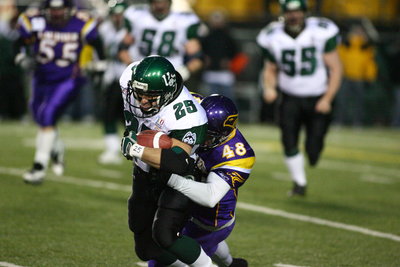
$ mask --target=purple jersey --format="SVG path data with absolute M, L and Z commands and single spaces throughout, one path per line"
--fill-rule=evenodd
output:
M 55 27 L 48 23 L 44 16 L 40 15 L 30 16 L 26 14 L 21 14 L 18 21 L 20 34 L 23 39 L 30 40 L 33 47 L 35 58 L 37 65 L 35 71 L 35 77 L 40 80 L 52 82 L 73 78 L 79 75 L 79 56 L 84 42 L 94 40 L 97 36 L 96 21 L 83 12 L 75 12 L 69 19 L 65 26 L 61 27 Z
M 207 172 L 214 172 L 226 182 L 228 183 L 231 188 L 228 192 L 214 208 L 209 208 L 197 205 L 192 213 L 193 217 L 205 225 L 215 227 L 217 228 L 223 226 L 230 221 L 235 215 L 235 210 L 238 194 L 238 188 L 243 185 L 248 178 L 255 161 L 255 153 L 238 129 L 236 129 L 231 137 L 225 142 L 214 148 L 204 152 L 200 152 L 199 155 L 204 162 Z

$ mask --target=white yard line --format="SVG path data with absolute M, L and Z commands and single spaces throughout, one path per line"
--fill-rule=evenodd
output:
M 392 179 L 387 177 L 383 177 L 379 175 L 367 174 L 361 174 L 360 178 L 359 178 L 361 181 L 373 183 L 382 184 L 393 184 L 396 182 Z
M 123 177 L 123 173 L 120 171 L 108 169 L 102 168 L 98 169 L 96 169 L 94 173 L 98 174 L 104 177 L 112 179 L 121 179 Z
M 269 208 L 264 206 L 260 206 L 242 202 L 238 202 L 237 205 L 238 208 L 256 212 L 269 215 L 277 216 L 289 219 L 311 223 L 330 227 L 359 233 L 366 235 L 388 239 L 393 241 L 400 242 L 400 236 L 388 233 L 381 232 L 353 225 L 336 222 L 323 219 L 300 214 L 292 213 L 281 210 Z M 91 187 L 127 192 L 131 192 L 131 186 L 93 180 L 66 176 L 57 177 L 53 175 L 49 175 L 46 179 L 58 182 Z M 3 167 L 0 166 L 0 173 L 3 174 L 15 175 L 19 180 L 21 176 L 25 170 L 20 169 Z
M 237 207 L 243 209 L 257 212 L 265 214 L 272 215 L 305 222 L 341 229 L 361 233 L 367 235 L 388 239 L 395 241 L 400 242 L 400 236 L 388 233 L 380 232 L 357 226 L 327 220 L 300 214 L 292 213 L 284 211 L 256 205 L 241 202 L 237 202 Z
M 277 267 L 309 267 L 307 266 L 302 266 L 289 264 L 277 263 L 272 266 Z
M 23 267 L 25 266 L 16 265 L 11 263 L 5 262 L 0 262 L 0 266 L 5 267 Z

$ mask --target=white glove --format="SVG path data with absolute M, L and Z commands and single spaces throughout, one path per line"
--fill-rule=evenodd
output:
M 92 61 L 86 64 L 85 69 L 86 70 L 92 72 L 104 72 L 106 70 L 107 66 L 107 61 L 105 60 L 98 60 L 96 61 Z
M 34 60 L 25 53 L 21 53 L 23 52 L 17 54 L 14 60 L 15 64 L 18 65 L 25 70 L 28 70 L 33 68 L 35 64 Z

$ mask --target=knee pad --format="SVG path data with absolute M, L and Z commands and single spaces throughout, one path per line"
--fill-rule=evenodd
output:
M 163 208 L 159 208 L 159 210 L 157 211 L 155 219 L 153 223 L 152 234 L 153 239 L 161 248 L 167 249 L 177 240 L 178 234 L 182 229 L 186 223 L 188 219 L 188 217 L 186 213 L 179 211 L 168 209 Z

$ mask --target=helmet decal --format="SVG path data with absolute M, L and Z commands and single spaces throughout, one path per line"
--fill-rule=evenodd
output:
M 201 102 L 201 106 L 205 109 L 208 121 L 208 125 L 207 138 L 206 142 L 200 147 L 203 149 L 208 149 L 219 145 L 225 142 L 236 128 L 237 123 L 238 119 L 238 111 L 235 105 L 231 99 L 222 95 L 212 95 L 204 98 Z
M 224 127 L 232 127 L 230 128 L 235 129 L 237 124 L 238 114 L 233 114 L 235 115 L 231 115 L 227 117 L 223 124 Z
M 164 81 L 166 86 L 174 86 L 175 83 L 176 85 L 176 75 L 177 74 L 168 72 L 163 75 L 162 74 L 162 78 Z

